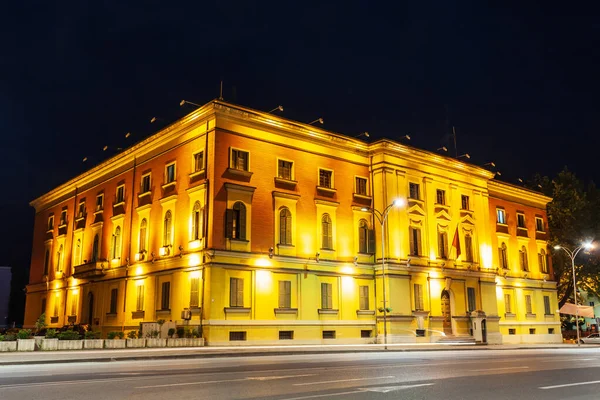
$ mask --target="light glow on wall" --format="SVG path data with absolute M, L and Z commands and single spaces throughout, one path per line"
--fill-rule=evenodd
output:
M 349 266 L 344 266 L 343 268 L 342 266 L 341 272 L 347 274 L 353 274 L 355 273 L 355 269 L 353 267 Z
M 138 276 L 143 274 L 143 268 L 140 266 L 138 266 L 135 270 L 135 275 L 139 275 Z
M 197 249 L 201 247 L 201 240 L 199 239 L 197 240 L 196 240 L 189 242 L 188 248 L 191 250 Z
M 491 268 L 492 264 L 492 250 L 490 245 L 486 244 L 485 244 L 481 246 L 481 259 L 483 267 L 487 269 Z
M 193 279 L 200 278 L 201 274 L 201 271 L 197 270 L 196 271 L 192 271 L 190 274 L 190 278 Z
M 256 273 L 256 282 L 257 290 L 260 291 L 270 291 L 272 288 L 272 275 L 270 271 L 261 270 L 257 270 Z
M 355 289 L 354 278 L 350 276 L 344 276 L 341 278 L 342 282 L 342 292 L 344 296 L 347 296 L 352 295 L 355 293 Z
M 253 264 L 257 267 L 271 267 L 272 265 L 271 260 L 267 258 L 261 258 L 263 257 L 259 258 L 255 258 Z
M 188 260 L 188 266 L 190 266 L 191 267 L 200 265 L 200 255 L 196 253 L 192 254 L 190 254 Z

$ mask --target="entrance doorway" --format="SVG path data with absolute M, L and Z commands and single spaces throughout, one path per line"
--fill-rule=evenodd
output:
M 452 335 L 451 312 L 450 295 L 447 290 L 443 290 L 441 297 L 441 303 L 443 322 L 443 330 L 446 335 Z

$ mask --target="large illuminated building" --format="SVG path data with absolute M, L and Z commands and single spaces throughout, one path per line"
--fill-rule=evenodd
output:
M 138 329 L 140 322 L 163 320 L 198 328 L 208 345 L 243 344 L 382 343 L 386 332 L 388 343 L 432 341 L 471 337 L 486 342 L 561 342 L 555 283 L 546 254 L 546 196 L 494 180 L 493 172 L 462 161 L 388 140 L 370 143 L 215 99 L 152 136 L 33 201 L 36 213 L 30 280 L 27 290 L 25 325 L 32 325 L 43 311 L 51 328 L 71 323 L 88 323 L 103 332 Z

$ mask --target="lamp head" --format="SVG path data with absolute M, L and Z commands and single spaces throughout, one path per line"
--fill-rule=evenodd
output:
M 562 247 L 560 245 L 556 245 L 552 247 L 556 250 L 560 250 Z
M 589 242 L 584 243 L 584 248 L 587 250 L 592 250 L 594 247 L 593 243 L 591 241 L 587 241 Z
M 447 152 L 448 151 L 447 147 L 443 146 L 437 149 L 439 152 L 440 150 L 444 152 Z
M 179 106 L 183 106 L 186 102 L 185 100 L 181 100 L 179 104 L 181 105 Z
M 358 256 L 355 256 L 353 262 L 354 266 L 356 267 L 358 264 Z
M 271 247 L 269 249 L 269 258 L 273 258 L 274 253 L 274 249 L 275 248 Z
M 316 262 L 319 262 L 320 253 L 318 251 L 315 256 Z
M 152 123 L 153 123 L 158 119 L 156 117 L 152 117 L 150 121 Z
M 281 105 L 280 105 L 276 108 L 280 111 L 283 112 L 284 110 L 283 106 Z
M 405 200 L 401 198 L 398 198 L 393 201 L 394 207 L 403 207 L 405 204 Z

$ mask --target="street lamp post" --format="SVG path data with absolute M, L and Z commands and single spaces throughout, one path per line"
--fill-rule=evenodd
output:
M 589 250 L 593 248 L 593 244 L 591 242 L 587 242 L 573 249 L 569 249 L 563 246 L 558 245 L 554 246 L 555 250 L 562 250 L 568 255 L 571 260 L 573 279 L 574 301 L 576 308 L 576 320 L 577 345 L 580 346 L 580 337 L 578 316 L 578 311 L 577 290 L 575 270 L 575 265 L 574 261 L 579 252 L 583 249 Z
M 381 237 L 382 259 L 382 275 L 383 297 L 383 305 L 384 327 L 384 349 L 388 350 L 387 349 L 387 295 L 385 277 L 386 277 L 385 270 L 385 223 L 390 210 L 394 207 L 402 207 L 405 203 L 403 199 L 396 199 L 383 210 L 382 212 L 373 208 L 370 210 L 380 223 L 381 225 Z M 364 211 L 368 211 L 368 208 L 363 208 Z

